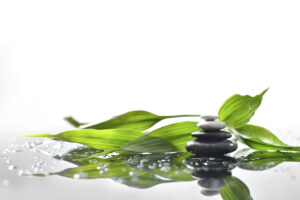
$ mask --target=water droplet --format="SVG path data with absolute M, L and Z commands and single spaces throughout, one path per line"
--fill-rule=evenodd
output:
M 170 168 L 169 166 L 164 166 L 160 168 L 160 171 L 167 172 L 171 169 Z
M 139 162 L 144 163 L 149 161 L 147 159 L 143 159 Z
M 154 165 L 148 165 L 148 168 L 151 169 L 155 169 L 157 167 Z
M 73 177 L 75 179 L 79 179 L 80 177 L 80 175 L 78 174 L 74 174 Z
M 180 171 L 175 171 L 175 173 L 174 171 L 175 175 L 180 175 L 181 174 Z
M 183 171 L 184 173 L 189 174 L 191 173 L 191 169 L 185 168 Z
M 18 172 L 18 176 L 23 176 L 24 174 L 24 170 L 19 170 Z
M 59 150 L 63 148 L 63 144 L 59 142 L 57 142 L 53 147 L 54 150 Z
M 123 182 L 124 184 L 124 180 L 120 178 L 117 178 L 114 180 L 122 184 Z
M 131 172 L 130 170 L 129 175 L 132 176 L 138 175 L 138 172 L 132 171 Z
M 12 165 L 11 164 L 8 168 L 9 170 L 13 170 L 17 168 L 16 166 Z

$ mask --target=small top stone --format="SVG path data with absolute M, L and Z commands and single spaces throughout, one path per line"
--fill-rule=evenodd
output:
M 231 134 L 227 132 L 223 131 L 206 131 L 208 132 L 202 131 L 197 131 L 199 132 L 194 132 L 190 135 L 193 137 L 197 138 L 202 141 L 218 141 L 225 140 L 231 137 Z
M 224 122 L 216 121 L 207 121 L 205 122 L 200 122 L 197 124 L 198 128 L 208 131 L 216 131 L 222 129 L 226 127 L 226 124 Z
M 200 117 L 202 118 L 201 119 L 205 120 L 206 121 L 214 121 L 218 119 L 218 116 L 212 115 L 204 115 Z

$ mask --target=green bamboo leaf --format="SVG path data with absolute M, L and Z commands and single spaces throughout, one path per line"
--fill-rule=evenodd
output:
M 124 146 L 120 148 L 121 150 L 137 152 L 159 153 L 166 152 L 177 152 L 181 150 L 166 140 L 158 137 L 153 137 L 148 135 L 144 135 L 130 142 Z
M 199 131 L 199 128 L 197 126 L 197 122 L 186 121 L 184 122 L 180 122 L 168 125 L 155 130 L 146 135 L 140 137 L 136 139 L 121 147 L 122 150 L 126 150 L 140 152 L 150 152 L 148 153 L 156 152 L 154 153 L 163 152 L 176 152 L 185 151 L 185 145 L 187 141 L 195 139 L 189 134 L 192 132 Z M 156 145 L 159 144 L 168 143 L 168 147 L 160 145 Z M 154 138 L 158 143 L 153 142 Z
M 107 158 L 100 158 L 94 159 L 87 158 L 83 160 L 84 155 L 91 155 L 95 153 L 96 149 L 85 147 L 82 148 L 71 150 L 68 156 L 65 155 L 61 157 L 69 162 L 74 163 L 81 161 L 86 163 L 78 167 L 66 169 L 62 171 L 49 174 L 52 175 L 58 175 L 71 178 L 82 179 L 110 178 L 128 186 L 138 188 L 148 188 L 158 184 L 181 181 L 192 181 L 196 179 L 191 176 L 193 170 L 188 168 L 184 162 L 189 155 L 189 153 L 157 154 L 121 154 L 113 155 Z M 34 176 L 40 176 L 40 174 L 34 174 Z
M 135 168 L 163 178 L 163 179 L 167 179 L 175 181 L 192 181 L 196 179 L 191 176 L 193 170 L 189 168 L 186 166 L 185 161 L 191 154 L 189 153 L 176 153 L 168 154 L 162 153 L 160 154 L 149 154 L 121 155 L 111 157 L 109 160 L 125 164 L 133 168 Z
M 164 183 L 175 182 L 171 180 L 162 179 L 153 174 L 149 173 L 137 168 L 137 164 L 138 164 L 142 161 L 137 160 L 133 163 L 138 163 L 133 167 L 127 165 L 129 164 L 124 164 L 125 162 L 131 159 L 131 155 L 121 155 L 108 159 L 100 159 L 98 163 L 81 166 L 75 168 L 71 168 L 55 173 L 49 175 L 58 175 L 71 178 L 87 179 L 110 178 L 116 180 L 121 183 L 128 186 L 138 188 L 148 188 L 154 186 L 158 184 Z M 143 155 L 139 158 L 145 159 Z M 137 158 L 134 155 L 133 158 Z
M 193 169 L 188 168 L 186 164 L 185 165 L 185 160 L 192 154 L 185 152 L 187 153 L 180 153 L 174 154 L 173 153 L 174 157 L 172 157 L 170 162 L 168 166 L 171 168 L 166 168 L 166 170 L 161 170 L 160 166 L 159 168 L 151 169 L 149 172 L 151 173 L 167 179 L 169 179 L 177 181 L 192 181 L 196 180 L 192 175 Z
M 269 89 L 266 89 L 260 94 L 253 97 L 248 95 L 243 96 L 239 95 L 238 94 L 234 95 L 225 101 L 225 102 L 218 111 L 219 119 L 224 122 L 230 127 L 234 128 L 238 128 L 243 126 L 249 122 L 251 118 L 255 113 L 255 112 L 260 105 L 262 101 L 264 95 L 267 91 Z
M 96 149 L 86 146 L 82 146 L 84 147 L 81 147 L 74 149 L 71 150 L 61 156 L 55 156 L 56 159 L 58 159 L 66 161 L 77 165 L 85 165 L 91 163 L 91 161 L 96 161 L 94 160 L 89 158 L 94 155 L 98 155 L 101 153 L 105 153 L 103 152 L 105 151 Z
M 269 150 L 290 151 L 300 151 L 300 147 L 296 146 L 291 146 L 284 143 L 273 134 L 271 132 L 264 128 L 258 126 L 250 125 L 246 125 L 244 129 L 244 127 L 236 129 L 230 128 L 229 127 L 230 132 L 231 132 L 236 135 L 240 142 L 241 142 L 247 145 L 251 148 L 257 150 Z
M 139 170 L 133 169 L 127 166 L 120 163 L 114 163 L 102 161 L 102 162 L 94 164 L 89 164 L 73 168 L 69 168 L 62 171 L 55 173 L 50 174 L 53 175 L 58 175 L 71 178 L 75 178 L 78 173 L 79 177 L 77 178 L 86 179 L 109 178 L 115 178 L 113 177 L 119 178 L 130 177 L 129 172 L 132 172 L 132 174 L 141 172 Z M 99 173 L 100 169 L 101 169 L 103 168 L 103 172 Z M 107 169 L 105 173 L 104 169 Z
M 252 198 L 249 190 L 246 184 L 242 182 L 242 181 L 235 177 L 230 177 L 225 180 L 225 185 L 226 186 L 219 190 L 221 196 L 223 200 L 251 200 L 254 198 Z
M 246 138 L 240 137 L 240 139 L 243 143 L 247 145 L 251 148 L 257 150 L 270 150 L 287 151 L 300 151 L 300 147 L 298 146 L 280 145 L 278 145 L 270 143 L 265 142 L 260 139 L 256 138 Z
M 48 137 L 52 139 L 78 143 L 86 145 L 92 147 L 96 149 L 105 150 L 119 150 L 119 147 L 124 145 L 133 140 L 139 137 L 144 135 L 144 133 L 140 131 L 131 130 L 123 129 L 107 129 L 103 130 L 87 129 L 82 129 L 78 130 L 74 130 L 60 133 L 56 135 L 42 134 L 30 135 L 26 137 Z
M 241 168 L 249 170 L 257 170 L 261 171 L 262 170 L 266 170 L 274 167 L 282 163 L 283 162 L 300 162 L 300 153 L 288 152 L 281 152 L 275 151 L 277 152 L 263 151 L 256 151 L 248 155 L 239 162 L 238 166 Z
M 244 126 L 236 129 L 239 135 L 243 136 L 245 138 L 257 138 L 267 143 L 273 144 L 276 145 L 287 145 L 284 143 L 276 136 L 271 132 L 268 130 L 262 127 L 248 124 Z
M 83 126 L 81 125 L 85 125 L 88 123 L 82 123 L 77 121 L 77 120 L 70 116 L 66 117 L 63 119 L 65 120 L 70 124 L 77 128 L 78 127 Z
M 109 120 L 93 125 L 86 127 L 86 129 L 113 129 L 117 128 L 128 129 L 138 130 L 142 131 L 147 129 L 151 127 L 158 122 L 164 119 L 170 118 L 185 117 L 198 117 L 201 115 L 183 115 L 165 116 L 161 116 L 145 111 L 131 111 L 124 114 L 115 117 Z

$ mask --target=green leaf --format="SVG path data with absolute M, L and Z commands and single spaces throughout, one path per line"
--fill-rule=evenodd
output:
M 129 172 L 139 172 L 139 170 L 133 169 L 127 166 L 120 163 L 114 163 L 102 161 L 101 163 L 91 164 L 81 166 L 73 168 L 69 168 L 62 171 L 60 172 L 50 174 L 53 175 L 60 175 L 65 177 L 74 178 L 77 173 L 81 179 L 90 179 L 105 178 L 109 178 L 118 177 L 116 178 L 130 177 Z M 102 167 L 104 172 L 100 173 L 99 172 Z M 105 172 L 104 169 L 108 169 Z
M 72 117 L 70 115 L 69 117 L 65 117 L 64 120 L 65 120 L 70 124 L 77 128 L 78 127 L 83 126 L 81 125 L 85 125 L 88 123 L 83 123 L 79 122 Z
M 128 129 L 138 130 L 142 131 L 147 129 L 151 127 L 158 122 L 164 119 L 170 118 L 185 117 L 198 117 L 201 115 L 183 115 L 165 116 L 161 116 L 145 111 L 131 111 L 124 114 L 115 117 L 109 120 L 90 126 L 86 127 L 86 129 L 113 129 L 117 128 Z
M 110 178 L 128 186 L 138 188 L 148 188 L 158 184 L 178 181 L 189 181 L 194 180 L 188 170 L 184 170 L 187 166 L 182 162 L 185 160 L 186 156 L 182 154 L 119 154 L 106 159 L 99 159 L 97 163 L 84 165 L 79 167 L 66 169 L 62 171 L 55 173 L 49 175 L 58 175 L 71 178 L 88 179 L 106 178 Z M 159 167 L 159 164 L 165 164 L 170 167 L 170 170 L 161 171 L 161 167 Z M 156 166 L 155 169 L 149 168 L 149 166 Z
M 121 150 L 139 152 L 159 153 L 166 152 L 176 152 L 180 151 L 178 148 L 166 140 L 158 137 L 153 137 L 148 135 L 144 135 L 130 142 L 124 146 L 120 148 Z
M 240 137 L 241 141 L 247 145 L 251 148 L 257 150 L 271 150 L 288 151 L 300 151 L 300 147 L 296 146 L 297 147 L 286 145 L 278 145 L 270 143 L 265 142 L 257 138 L 246 138 Z
M 57 140 L 61 140 L 69 142 L 74 142 L 82 144 L 87 145 L 94 148 L 109 151 L 114 151 L 121 150 L 139 152 L 159 153 L 164 152 L 176 152 L 185 151 L 185 143 L 190 140 L 195 139 L 189 134 L 195 131 L 199 131 L 199 128 L 196 126 L 197 122 L 187 121 L 185 122 L 181 122 L 168 125 L 155 130 L 146 135 L 143 132 L 139 131 L 123 129 L 106 129 L 102 130 L 88 129 L 83 129 L 64 132 L 57 135 L 41 134 L 30 135 L 26 137 L 46 137 Z
M 153 169 L 150 170 L 150 173 L 157 175 L 164 178 L 179 181 L 192 181 L 196 180 L 192 175 L 193 169 L 188 168 L 186 164 L 185 165 L 185 160 L 192 154 L 188 153 L 179 153 L 177 154 L 173 154 L 174 157 L 171 157 L 171 161 L 170 161 L 168 166 L 171 167 L 164 170 L 163 171 L 160 167 Z M 166 154 L 165 156 L 166 158 L 164 159 L 168 159 Z
M 77 164 L 80 160 L 80 167 L 63 170 L 62 172 L 54 173 L 60 175 L 72 178 L 77 174 L 82 178 L 112 178 L 120 180 L 122 184 L 140 188 L 149 187 L 160 183 L 178 181 L 191 181 L 196 179 L 191 176 L 193 170 L 189 169 L 185 163 L 186 158 L 191 155 L 189 153 L 157 154 L 119 154 L 104 158 L 90 158 L 86 157 L 84 160 L 85 155 L 95 155 L 96 151 L 100 151 L 92 148 L 83 147 L 69 151 L 71 154 L 63 155 L 62 157 L 65 161 Z M 110 173 L 99 173 L 100 168 L 105 171 L 110 171 Z M 163 182 L 159 179 L 168 180 Z M 163 165 L 165 168 L 161 169 Z M 129 175 L 134 174 L 135 176 Z M 157 177 L 162 177 L 158 179 L 157 178 Z
M 239 162 L 238 166 L 241 168 L 249 170 L 259 170 L 257 171 L 266 170 L 272 168 L 278 165 L 283 162 L 300 162 L 300 153 L 285 152 L 281 152 L 275 151 L 277 152 L 263 151 L 256 151 L 248 155 Z
M 269 150 L 290 151 L 300 151 L 300 147 L 291 146 L 284 143 L 273 134 L 271 132 L 264 128 L 258 126 L 250 125 L 245 125 L 247 126 L 241 128 L 235 129 L 229 128 L 230 132 L 231 132 L 236 135 L 240 142 L 241 142 L 247 145 L 251 148 L 257 150 Z
M 64 132 L 56 135 L 40 134 L 26 136 L 29 137 L 48 137 L 56 140 L 60 140 L 70 142 L 74 142 L 82 144 L 87 145 L 96 149 L 107 150 L 119 150 L 119 147 L 124 145 L 131 141 L 139 137 L 144 135 L 144 133 L 139 131 L 122 129 L 107 129 L 103 130 L 87 129 L 79 129 L 81 130 L 76 130 Z
M 91 163 L 91 161 L 95 161 L 93 160 L 88 158 L 94 155 L 99 155 L 100 153 L 104 153 L 104 151 L 102 150 L 95 149 L 90 147 L 84 146 L 85 147 L 80 147 L 72 150 L 68 152 L 61 156 L 55 156 L 56 159 L 60 159 L 77 165 L 83 165 Z
M 250 192 L 246 184 L 242 182 L 242 181 L 235 177 L 230 177 L 225 180 L 225 185 L 226 186 L 219 190 L 221 196 L 223 200 L 251 200 L 253 199 L 250 194 Z
M 234 128 L 238 128 L 243 126 L 249 122 L 251 118 L 255 113 L 255 112 L 260 105 L 262 101 L 264 95 L 267 91 L 269 89 L 266 89 L 260 94 L 253 97 L 248 95 L 243 96 L 239 95 L 238 94 L 234 95 L 225 101 L 225 102 L 218 111 L 219 119 L 227 124 L 227 126 Z
M 146 172 L 156 175 L 165 179 L 169 179 L 175 181 L 192 181 L 196 179 L 191 176 L 193 169 L 189 169 L 185 163 L 185 160 L 192 154 L 188 153 L 174 153 L 172 154 L 144 154 L 132 155 L 128 158 L 122 159 L 122 157 L 127 155 L 120 156 L 118 162 L 121 162 L 133 168 L 137 168 Z
M 121 147 L 122 150 L 127 150 L 139 152 L 150 152 L 148 153 L 156 152 L 154 153 L 163 152 L 176 152 L 185 151 L 185 145 L 187 141 L 195 139 L 189 134 L 192 132 L 199 131 L 199 128 L 197 126 L 197 122 L 186 121 L 184 122 L 180 122 L 168 125 L 160 128 L 153 131 L 148 134 L 136 139 Z M 152 142 L 155 140 L 157 142 Z
M 115 163 L 103 160 L 101 163 L 85 165 L 79 167 L 66 169 L 60 172 L 50 174 L 53 175 L 58 175 L 71 178 L 87 179 L 110 178 L 130 187 L 139 188 L 143 188 L 141 189 L 148 188 L 162 183 L 175 182 L 171 180 L 164 180 L 157 177 L 149 173 L 136 169 L 130 167 L 120 163 Z
M 262 127 L 248 124 L 242 127 L 236 129 L 236 130 L 238 133 L 240 135 L 246 138 L 257 138 L 267 143 L 273 144 L 276 145 L 287 145 L 284 143 L 276 136 L 271 132 L 268 130 Z

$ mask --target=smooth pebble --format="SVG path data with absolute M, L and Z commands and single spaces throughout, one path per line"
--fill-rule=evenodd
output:
M 216 131 L 222 129 L 223 129 L 227 126 L 226 125 L 224 122 L 216 121 L 210 121 L 206 122 L 200 122 L 197 124 L 198 128 L 208 131 Z
M 186 143 L 186 150 L 191 153 L 193 154 L 200 155 L 218 155 L 230 153 L 236 150 L 237 148 L 237 143 L 229 140 L 220 141 L 206 142 L 202 142 L 198 140 L 194 140 Z
M 212 115 L 204 115 L 200 117 L 202 118 L 201 119 L 205 120 L 206 121 L 214 121 L 218 119 L 218 116 Z
M 203 188 L 207 189 L 218 190 L 224 187 L 225 185 L 225 183 L 223 179 L 213 178 L 209 178 L 207 179 L 201 179 L 198 181 L 198 185 L 202 187 Z
M 195 169 L 201 173 L 200 171 L 213 172 L 213 173 L 217 171 L 218 171 L 218 173 L 216 174 L 206 174 L 209 176 L 211 175 L 215 177 L 216 176 L 220 176 L 224 175 L 226 176 L 229 174 L 227 173 L 224 174 L 224 170 L 225 171 L 231 170 L 236 167 L 236 163 L 237 163 L 236 159 L 233 158 L 228 156 L 212 157 L 208 157 L 192 156 L 186 160 L 187 165 L 191 168 Z M 205 176 L 205 174 L 201 174 L 204 176 Z M 220 171 L 222 172 L 219 173 L 219 171 Z
M 231 177 L 232 173 L 226 169 L 226 168 L 222 170 L 216 170 L 218 171 L 213 170 L 216 168 L 209 168 L 209 171 L 200 170 L 196 170 L 196 171 L 192 173 L 192 176 L 197 179 L 206 178 L 216 178 L 225 179 Z
M 202 194 L 206 196 L 212 196 L 220 194 L 219 193 L 219 191 L 217 190 L 202 190 L 201 193 Z
M 202 131 L 197 131 L 199 132 L 194 132 L 190 135 L 193 135 L 191 136 L 197 138 L 201 141 L 220 141 L 225 140 L 231 137 L 232 135 L 230 133 L 223 131 L 206 131 L 208 132 Z

